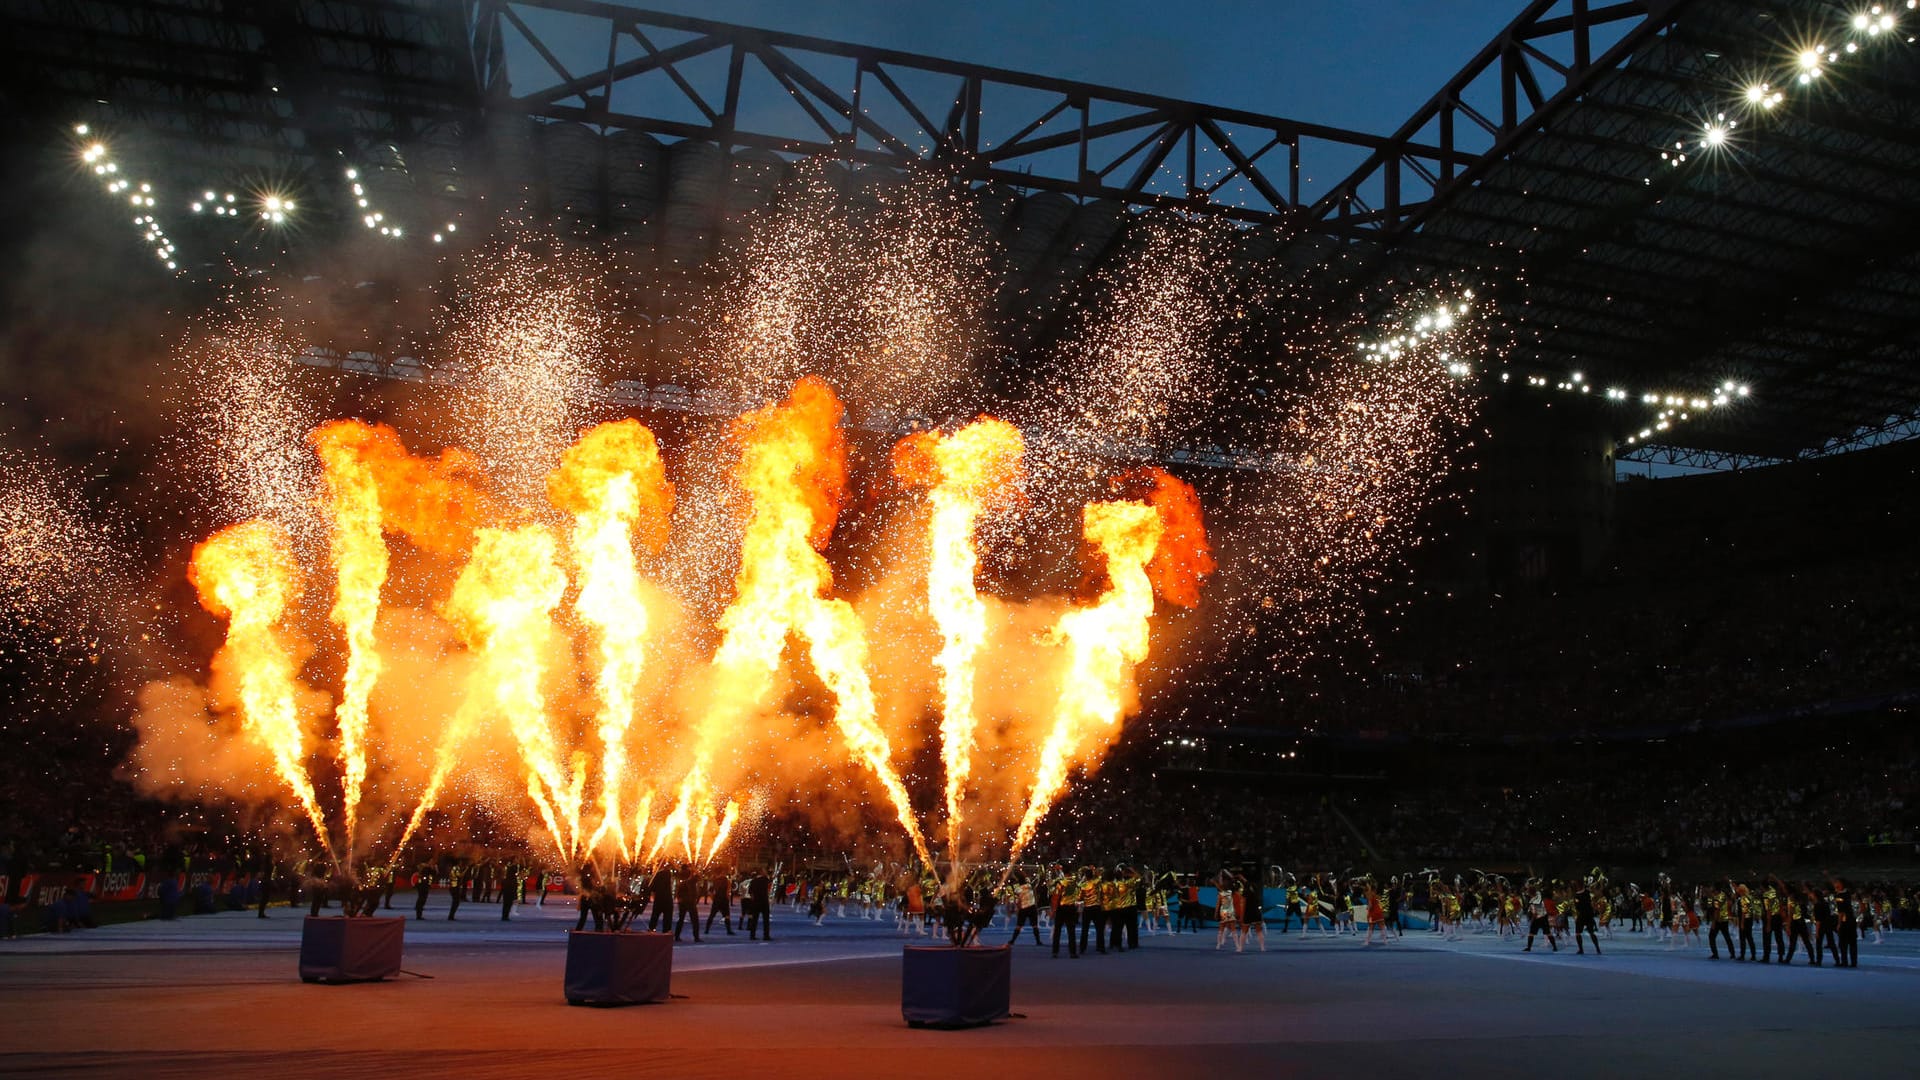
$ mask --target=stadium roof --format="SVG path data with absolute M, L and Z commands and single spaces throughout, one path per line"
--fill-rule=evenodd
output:
M 1848 6 L 1814 0 L 1535 0 L 1397 133 L 1366 133 L 1015 72 L 578 0 L 304 0 L 298 4 L 237 5 L 218 0 L 41 0 L 18 7 L 2 49 L 27 102 L 28 138 L 87 120 L 115 131 L 115 154 L 181 191 L 300 190 L 312 237 L 364 224 L 381 206 L 419 244 L 435 223 L 470 213 L 503 170 L 543 205 L 598 228 L 644 228 L 656 244 L 690 231 L 710 243 L 715 216 L 686 210 L 768 195 L 786 162 L 817 154 L 885 168 L 938 168 L 994 190 L 1010 253 L 1032 296 L 1055 296 L 1109 251 L 1132 209 L 1169 205 L 1249 224 L 1248 259 L 1317 260 L 1336 247 L 1376 282 L 1458 270 L 1493 284 L 1519 342 L 1507 366 L 1516 393 L 1602 393 L 1629 456 L 1725 465 L 1811 455 L 1920 432 L 1920 323 L 1920 123 L 1920 11 L 1906 1 Z M 1754 390 L 1730 409 L 1697 407 L 1741 384 Z M 1349 177 L 1311 191 L 1302 174 Z M 590 59 L 562 45 L 594 42 Z

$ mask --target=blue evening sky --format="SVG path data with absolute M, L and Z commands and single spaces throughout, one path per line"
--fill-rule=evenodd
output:
M 1205 0 L 1181 4 L 1150 0 L 642 0 L 641 7 L 1098 83 L 1382 134 L 1393 131 L 1523 8 L 1525 0 L 1269 0 Z

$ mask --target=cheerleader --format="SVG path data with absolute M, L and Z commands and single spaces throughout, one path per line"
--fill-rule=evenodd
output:
M 1522 952 L 1531 952 L 1535 935 L 1544 933 L 1549 944 L 1556 953 L 1558 948 L 1551 924 L 1550 917 L 1552 909 L 1552 894 L 1550 888 L 1540 886 L 1535 889 L 1528 903 L 1529 925 L 1526 944 Z
M 916 936 L 925 936 L 926 930 L 925 887 L 923 881 L 916 878 L 910 882 L 905 892 L 904 902 L 906 923 Z
M 1241 951 L 1249 937 L 1257 936 L 1259 940 L 1259 951 L 1265 952 L 1264 892 L 1261 887 L 1250 882 L 1244 876 L 1235 874 L 1239 933 L 1236 951 Z
M 1314 883 L 1301 888 L 1301 904 L 1303 912 L 1303 923 L 1302 932 L 1304 936 L 1316 922 L 1325 923 L 1325 936 L 1332 936 L 1334 932 L 1333 922 L 1328 913 L 1332 906 L 1322 900 L 1318 883 L 1321 879 L 1317 876 Z
M 1380 933 L 1382 945 L 1391 943 L 1391 936 L 1387 931 L 1387 915 L 1381 897 L 1370 880 L 1365 887 L 1365 892 L 1368 929 L 1362 946 L 1371 946 L 1377 929 Z
M 1239 936 L 1238 925 L 1239 899 L 1234 889 L 1234 883 L 1230 874 L 1223 870 L 1217 878 L 1217 901 L 1216 914 L 1218 925 L 1215 947 L 1218 951 L 1230 936 L 1234 938 L 1237 952 L 1242 950 L 1244 943 Z
M 1523 903 L 1518 891 L 1503 886 L 1501 897 L 1501 930 L 1503 936 L 1518 937 L 1520 919 Z
M 1168 894 L 1163 884 L 1163 877 L 1148 872 L 1149 885 L 1144 910 L 1144 932 L 1149 935 L 1156 935 L 1160 929 L 1166 927 L 1169 921 Z
M 1447 896 L 1446 887 L 1437 878 L 1428 877 L 1427 897 L 1429 912 L 1429 932 L 1435 934 L 1444 934 L 1446 922 L 1446 906 Z

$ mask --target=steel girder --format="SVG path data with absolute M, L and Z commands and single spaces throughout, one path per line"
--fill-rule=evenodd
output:
M 1696 449 L 1673 445 L 1647 443 L 1617 454 L 1616 461 L 1670 466 L 1708 471 L 1741 471 L 1783 464 L 1792 459 L 1728 452 Z
M 1573 0 L 1569 14 L 1554 15 L 1565 0 L 1535 0 L 1355 171 L 1309 208 L 1316 220 L 1361 224 L 1392 240 L 1415 230 L 1462 191 L 1471 187 L 1495 165 L 1668 29 L 1690 0 L 1643 0 L 1606 4 Z M 1477 150 L 1462 145 L 1461 135 L 1486 142 Z M 1437 156 L 1425 151 L 1422 139 L 1437 145 Z
M 496 73 L 503 42 L 540 59 L 537 72 L 518 65 L 511 93 L 497 80 L 488 106 L 542 118 L 717 142 L 728 150 L 756 149 L 892 167 L 945 169 L 964 179 L 1120 202 L 1132 207 L 1170 206 L 1250 222 L 1282 222 L 1343 237 L 1392 237 L 1415 227 L 1429 213 L 1662 30 L 1684 0 L 1600 4 L 1574 0 L 1572 14 L 1549 18 L 1559 0 L 1538 0 L 1397 134 L 1387 137 L 1050 77 L 654 12 L 593 0 L 470 0 L 471 40 L 492 57 L 475 68 Z M 1362 150 L 1367 163 L 1318 201 L 1303 200 L 1300 172 L 1331 147 L 1347 158 Z M 606 45 L 589 70 L 569 65 L 552 40 L 555 23 L 577 34 L 584 24 Z M 1473 88 L 1491 72 L 1505 86 L 1503 104 L 1492 118 L 1473 106 Z M 759 92 L 786 99 L 785 122 L 772 121 L 750 96 Z M 1480 150 L 1464 127 L 1485 132 Z M 1611 28 L 1611 44 L 1600 48 L 1601 28 Z

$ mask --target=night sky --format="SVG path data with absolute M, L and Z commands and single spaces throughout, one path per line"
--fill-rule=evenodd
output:
M 1179 4 L 1126 0 L 647 0 L 652 9 L 1126 88 L 1381 134 L 1391 133 L 1524 8 L 1523 0 L 1310 0 Z

